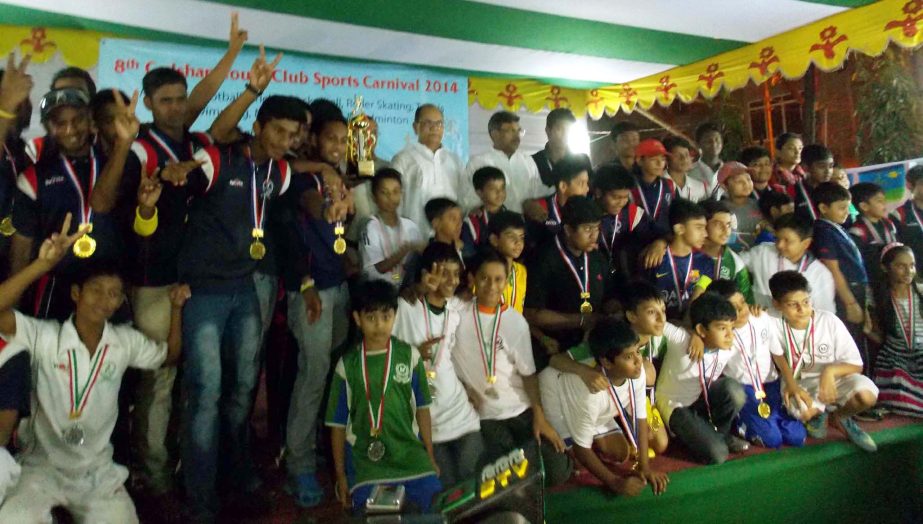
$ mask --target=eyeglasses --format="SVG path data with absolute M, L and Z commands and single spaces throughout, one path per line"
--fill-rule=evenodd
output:
M 518 134 L 519 138 L 525 136 L 526 132 L 526 130 L 522 128 L 511 128 L 513 127 L 509 128 L 502 129 L 499 131 L 505 134 Z
M 441 120 L 437 121 L 426 120 L 422 120 L 418 122 L 423 128 L 432 129 L 439 129 L 444 128 L 444 121 Z

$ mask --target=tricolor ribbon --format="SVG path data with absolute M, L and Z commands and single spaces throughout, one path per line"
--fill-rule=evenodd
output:
M 380 401 L 377 410 L 373 410 L 368 372 L 367 357 L 368 352 L 365 340 L 362 343 L 362 353 L 361 366 L 365 395 L 367 400 L 369 412 L 369 419 L 372 437 L 378 437 L 382 433 L 384 413 L 385 396 L 390 382 L 392 350 L 391 340 L 389 339 L 386 351 L 385 361 L 382 382 L 382 387 Z
M 682 287 L 680 285 L 679 277 L 674 257 L 669 246 L 667 248 L 667 255 L 670 266 L 675 288 L 677 292 L 677 298 L 681 305 L 689 283 L 689 277 L 691 273 L 693 258 L 693 254 L 690 253 L 688 262 Z
M 743 339 L 736 329 L 734 332 L 735 340 L 737 341 L 738 347 L 749 376 L 750 380 L 758 399 L 766 395 L 758 395 L 763 391 L 762 376 L 761 372 L 758 366 L 758 360 L 756 356 L 756 344 L 755 329 L 752 322 L 748 322 L 750 337 L 750 351 L 748 351 Z M 754 376 L 754 369 L 756 373 Z
M 710 421 L 712 418 L 708 390 L 713 382 L 718 369 L 719 357 L 716 350 L 713 366 L 708 379 L 705 378 L 705 354 L 698 364 L 700 385 L 702 390 L 703 396 Z
M 561 244 L 559 237 L 555 237 L 555 241 L 558 252 L 566 264 L 581 290 L 581 299 L 589 295 L 589 262 L 587 252 L 582 252 L 583 262 L 583 278 L 581 279 L 580 275 L 571 259 L 564 250 Z
M 80 225 L 91 224 L 92 215 L 93 213 L 90 201 L 93 189 L 97 178 L 98 170 L 97 160 L 94 149 L 90 148 L 90 178 L 86 193 L 83 188 L 69 159 L 63 154 L 60 155 L 64 169 L 69 179 L 77 192 L 80 209 L 80 217 L 81 221 Z
M 172 162 L 179 164 L 180 160 L 164 138 L 159 135 L 152 127 L 148 133 L 151 139 L 165 152 Z M 190 141 L 189 146 L 190 156 L 194 154 L 192 145 Z
M 609 378 L 605 368 L 599 367 L 609 383 L 608 392 L 616 407 L 618 418 L 622 421 L 624 428 L 626 437 L 633 449 L 638 450 L 637 427 L 638 429 L 636 401 L 632 379 L 625 379 L 628 385 L 630 409 L 632 414 L 632 420 L 630 423 L 622 405 L 615 386 Z
M 272 190 L 272 183 L 271 179 L 272 167 L 272 159 L 270 159 L 267 167 L 267 171 L 261 187 L 261 194 L 258 198 L 258 193 L 256 184 L 257 174 L 257 167 L 252 158 L 247 158 L 250 164 L 252 176 L 251 178 L 252 192 L 252 205 L 254 229 L 254 236 L 262 236 L 264 230 L 263 226 L 265 217 L 264 212 L 266 203 Z
M 797 348 L 797 343 L 794 337 L 793 330 L 788 322 L 783 319 L 783 324 L 786 331 L 786 338 L 788 349 L 786 353 L 786 357 L 791 368 L 793 376 L 797 379 L 800 371 L 804 364 L 804 357 L 808 350 L 807 345 L 810 338 L 810 348 L 812 367 L 816 359 L 814 352 L 814 319 L 812 315 L 803 340 L 800 352 Z
M 78 384 L 78 372 L 76 350 L 72 350 L 68 351 L 68 360 L 70 403 L 71 404 L 69 418 L 75 420 L 80 418 L 87 405 L 92 391 L 96 383 L 108 353 L 109 346 L 105 345 L 102 350 L 97 351 L 91 364 L 91 368 L 86 380 L 82 388 Z
M 484 331 L 481 325 L 480 315 L 477 304 L 472 307 L 475 323 L 475 329 L 485 374 L 490 384 L 490 378 L 495 376 L 495 365 L 496 349 L 499 337 L 499 333 L 502 317 L 502 306 L 498 304 L 494 316 L 489 343 L 485 340 L 483 335 Z
M 445 340 L 445 336 L 448 320 L 446 311 L 443 321 L 441 338 L 436 347 L 432 352 L 430 359 L 430 370 L 435 370 L 439 360 Z M 427 341 L 433 339 L 432 318 L 432 313 L 428 302 L 425 297 L 422 297 L 420 302 L 424 312 L 424 323 Z
M 642 201 L 642 205 L 647 213 L 651 216 L 653 221 L 657 221 L 661 207 L 661 203 L 663 199 L 664 183 L 662 178 L 658 178 L 658 194 L 656 206 L 653 213 L 651 211 L 644 193 L 644 189 L 637 185 L 639 195 Z

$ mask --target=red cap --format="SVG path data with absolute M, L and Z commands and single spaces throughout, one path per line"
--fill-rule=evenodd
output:
M 745 173 L 749 173 L 749 169 L 741 163 L 734 161 L 723 163 L 717 174 L 717 181 L 718 185 L 722 185 L 730 178 Z
M 656 139 L 645 139 L 639 143 L 635 150 L 635 156 L 640 158 L 659 155 L 670 156 L 662 143 Z

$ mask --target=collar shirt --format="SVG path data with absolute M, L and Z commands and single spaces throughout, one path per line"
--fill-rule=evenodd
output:
M 406 217 L 415 223 L 425 239 L 433 232 L 423 210 L 426 203 L 433 198 L 443 197 L 458 201 L 459 195 L 459 184 L 464 174 L 464 166 L 461 159 L 454 153 L 442 146 L 434 152 L 419 142 L 409 144 L 393 157 L 392 166 L 401 173 L 402 178 L 403 194 L 398 214 Z
M 527 200 L 535 198 L 542 198 L 553 192 L 542 183 L 536 164 L 532 157 L 517 151 L 510 157 L 500 150 L 493 149 L 489 151 L 472 157 L 469 161 L 463 183 L 459 190 L 461 204 L 464 209 L 474 209 L 481 204 L 473 186 L 473 174 L 477 169 L 487 166 L 493 166 L 503 171 L 506 179 L 506 208 L 517 213 L 522 213 L 522 204 Z

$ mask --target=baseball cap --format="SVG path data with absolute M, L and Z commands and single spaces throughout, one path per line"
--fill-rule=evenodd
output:
M 745 173 L 749 173 L 749 170 L 746 166 L 739 162 L 731 161 L 723 164 L 717 174 L 717 181 L 718 185 L 722 185 L 730 178 Z
M 60 107 L 67 107 L 84 108 L 89 106 L 89 96 L 85 91 L 74 88 L 62 88 L 60 89 L 54 89 L 45 94 L 42 99 L 40 105 L 40 112 L 41 120 L 44 121 L 50 116 L 51 112 Z
M 645 157 L 661 155 L 670 156 L 662 143 L 656 139 L 646 139 L 641 141 L 636 148 L 635 153 L 635 157 Z

